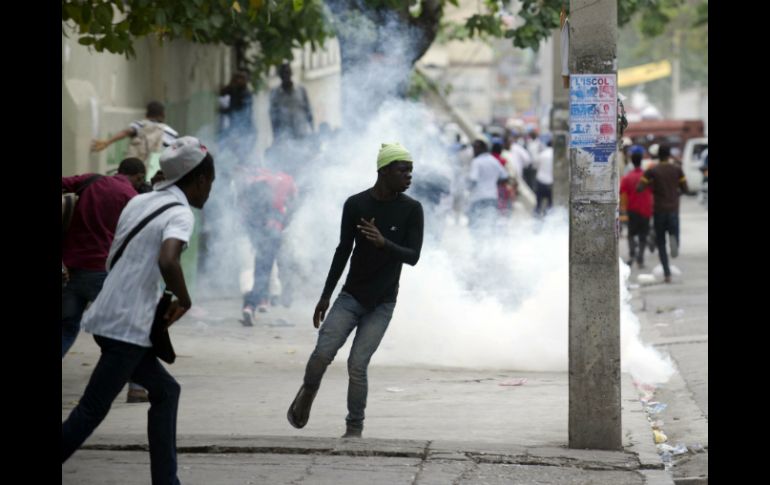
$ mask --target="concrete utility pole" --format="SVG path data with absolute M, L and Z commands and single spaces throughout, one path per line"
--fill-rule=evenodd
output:
M 567 207 L 569 200 L 569 170 L 568 145 L 569 123 L 568 125 L 569 107 L 568 90 L 564 88 L 562 74 L 561 35 L 561 29 L 556 29 L 552 36 L 552 45 L 553 77 L 552 81 L 553 95 L 552 109 L 550 116 L 550 128 L 553 138 L 554 159 L 553 164 L 553 175 L 554 179 L 553 190 L 554 205 L 558 207 Z
M 569 252 L 569 447 L 614 450 L 622 449 L 620 373 L 620 332 L 618 242 L 618 190 L 616 150 L 617 136 L 616 129 L 616 80 L 617 0 L 570 0 L 570 108 L 583 108 L 584 120 L 570 114 L 570 227 Z M 590 105 L 592 98 L 601 96 L 591 86 L 614 84 L 598 104 Z M 592 106 L 611 111 L 607 116 L 594 115 L 591 111 Z

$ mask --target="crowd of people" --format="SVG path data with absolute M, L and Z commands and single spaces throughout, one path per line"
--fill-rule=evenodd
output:
M 293 83 L 289 64 L 277 70 L 282 83 L 270 92 L 270 117 L 274 142 L 262 157 L 256 157 L 256 129 L 247 73 L 238 71 L 220 92 L 216 170 L 213 152 L 195 136 L 182 136 L 165 122 L 165 106 L 154 100 L 147 105 L 145 116 L 108 139 L 92 141 L 92 151 L 100 151 L 121 140 L 128 139 L 124 158 L 114 175 L 84 174 L 62 178 L 63 230 L 62 253 L 62 360 L 75 341 L 82 325 L 102 351 L 80 400 L 62 425 L 62 462 L 66 461 L 106 417 L 115 398 L 128 383 L 127 403 L 149 402 L 148 431 L 152 484 L 178 484 L 176 454 L 176 423 L 180 386 L 159 361 L 173 362 L 175 356 L 168 340 L 168 328 L 193 306 L 179 258 L 191 240 L 196 221 L 191 209 L 207 206 L 214 182 L 234 186 L 234 203 L 224 208 L 238 214 L 239 225 L 255 251 L 252 286 L 243 296 L 241 324 L 252 327 L 273 303 L 269 288 L 274 265 L 281 276 L 281 304 L 291 306 L 297 273 L 283 248 L 285 233 L 302 198 L 303 175 L 293 161 L 304 159 L 311 138 L 330 133 L 327 125 L 315 130 L 310 100 L 305 89 Z M 446 150 L 447 172 L 427 170 L 412 184 L 414 157 L 401 143 L 383 143 L 378 150 L 375 184 L 348 198 L 343 205 L 340 238 L 313 316 L 313 325 L 321 331 L 307 363 L 301 386 L 286 415 L 291 426 L 304 428 L 324 373 L 353 330 L 357 330 L 348 361 L 349 376 L 345 438 L 362 436 L 368 388 L 367 367 L 386 331 L 396 304 L 402 266 L 418 264 L 425 230 L 448 200 L 456 216 L 465 215 L 471 235 L 482 240 L 512 218 L 521 188 L 526 184 L 536 195 L 535 217 L 545 217 L 553 207 L 553 150 L 551 137 L 532 131 L 526 134 L 512 131 L 464 143 L 459 135 Z M 667 282 L 671 282 L 666 235 L 674 258 L 679 246 L 678 193 L 688 190 L 681 168 L 669 162 L 670 147 L 660 145 L 655 165 L 641 170 L 643 151 L 631 146 L 628 152 L 634 168 L 623 177 L 620 190 L 629 218 L 630 261 L 642 267 L 652 216 L 655 241 Z M 331 298 L 348 262 L 350 271 L 333 305 Z M 440 226 L 430 237 L 441 237 Z

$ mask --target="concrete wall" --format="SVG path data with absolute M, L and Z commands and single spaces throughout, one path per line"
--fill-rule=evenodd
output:
M 230 56 L 229 48 L 222 46 L 206 46 L 183 42 L 167 42 L 162 45 L 151 39 L 142 39 L 135 44 L 136 58 L 128 60 L 124 56 L 106 53 L 98 53 L 78 44 L 74 36 L 70 38 L 62 37 L 62 174 L 67 175 L 92 171 L 104 172 L 117 166 L 123 155 L 128 141 L 114 144 L 99 154 L 90 154 L 90 141 L 95 138 L 106 138 L 127 127 L 130 122 L 143 117 L 147 102 L 154 99 L 166 104 L 166 122 L 181 133 L 194 133 L 202 126 L 216 120 L 215 90 L 227 79 Z
M 704 122 L 704 128 L 707 135 L 708 115 L 708 88 L 690 88 L 692 89 L 680 90 L 677 97 L 674 101 L 673 114 L 673 119 L 702 119 Z
M 451 104 L 473 122 L 487 124 L 493 115 L 493 102 L 495 66 L 493 65 L 494 55 L 493 49 L 486 43 L 478 41 L 452 41 L 445 44 L 434 43 L 418 62 L 427 74 L 442 87 L 447 85 L 451 87 L 448 99 Z
M 126 140 L 114 144 L 99 154 L 90 154 L 90 141 L 95 138 L 105 139 L 127 127 L 130 122 L 143 117 L 147 101 L 158 100 L 166 104 L 166 122 L 180 133 L 207 137 L 213 135 L 217 120 L 216 99 L 219 88 L 228 82 L 232 71 L 232 52 L 227 46 L 209 46 L 183 41 L 166 42 L 161 45 L 156 40 L 142 39 L 135 44 L 136 58 L 128 60 L 122 55 L 98 53 L 78 44 L 76 37 L 62 37 L 62 175 L 70 175 L 93 171 L 103 172 L 116 167 L 122 158 L 127 144 Z M 305 86 L 314 109 L 315 126 L 325 121 L 333 127 L 340 126 L 339 52 L 336 40 L 331 40 L 323 50 L 313 53 L 309 47 L 296 50 L 293 65 L 295 81 Z M 259 137 L 258 148 L 264 150 L 272 141 L 268 112 L 268 91 L 255 94 L 254 115 Z M 273 73 L 268 81 L 269 89 L 281 82 Z
M 128 140 L 121 140 L 100 153 L 90 153 L 92 139 L 106 139 L 127 127 L 130 122 L 144 117 L 146 104 L 153 99 L 163 102 L 166 107 L 166 122 L 183 135 L 192 135 L 214 142 L 217 119 L 217 100 L 219 88 L 228 82 L 232 71 L 233 55 L 230 47 L 204 45 L 183 41 L 159 43 L 147 37 L 135 43 L 136 57 L 130 60 L 121 55 L 95 52 L 77 43 L 77 36 L 62 37 L 62 176 L 91 172 L 103 173 L 116 168 L 124 156 Z M 309 47 L 295 50 L 294 81 L 305 86 L 314 109 L 315 127 L 325 120 L 334 128 L 340 126 L 340 74 L 339 51 L 336 40 L 331 40 L 323 50 L 313 53 Z M 258 134 L 257 151 L 262 152 L 273 141 L 268 112 L 268 90 L 255 93 L 253 113 Z M 200 212 L 196 211 L 197 223 L 188 250 L 183 253 L 182 264 L 190 287 L 194 289 L 197 266 L 197 252 L 201 222 Z M 268 82 L 270 89 L 281 82 L 273 73 Z

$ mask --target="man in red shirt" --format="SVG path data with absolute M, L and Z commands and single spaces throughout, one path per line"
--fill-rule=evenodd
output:
M 297 193 L 297 189 L 291 176 L 283 172 L 263 167 L 244 167 L 240 178 L 245 182 L 239 192 L 239 203 L 243 222 L 253 246 L 256 251 L 252 289 L 245 295 L 242 313 L 243 317 L 242 323 L 246 326 L 253 326 L 255 319 L 255 309 L 261 313 L 267 312 L 267 306 L 269 302 L 269 285 L 272 268 L 278 257 L 282 243 L 282 234 L 289 222 Z M 278 258 L 282 287 L 282 298 L 286 304 L 291 300 L 291 275 L 287 275 L 282 269 L 290 269 L 285 266 L 290 261 Z
M 666 245 L 666 234 L 668 234 L 672 257 L 677 257 L 679 245 L 679 200 L 681 193 L 688 193 L 686 178 L 680 166 L 673 163 L 669 160 L 670 154 L 670 146 L 661 144 L 658 150 L 659 163 L 652 168 L 645 171 L 637 187 L 637 192 L 642 192 L 651 186 L 655 200 L 654 213 L 654 227 L 659 258 L 664 271 L 664 283 L 671 283 L 671 273 Z
M 137 195 L 137 189 L 141 186 L 146 174 L 145 166 L 141 160 L 134 158 L 129 158 L 122 161 L 115 176 L 102 176 L 91 174 L 62 177 L 62 192 L 80 192 L 69 228 L 63 238 L 62 247 L 62 267 L 63 277 L 67 282 L 62 291 L 62 349 L 61 354 L 63 358 L 76 339 L 79 332 L 81 318 L 88 303 L 94 300 L 101 289 L 107 274 L 106 261 L 121 212 L 130 199 Z
M 644 268 L 644 257 L 645 247 L 650 227 L 650 220 L 653 208 L 653 199 L 652 190 L 648 187 L 640 193 L 636 189 L 643 174 L 641 167 L 642 157 L 645 150 L 641 147 L 637 145 L 630 148 L 631 160 L 635 168 L 621 179 L 620 192 L 621 197 L 625 196 L 627 201 L 628 224 L 629 266 L 636 260 L 639 268 Z M 638 239 L 638 253 L 637 250 L 637 237 Z

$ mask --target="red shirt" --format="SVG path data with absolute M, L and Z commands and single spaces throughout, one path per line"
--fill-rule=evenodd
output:
M 627 210 L 641 215 L 648 218 L 652 216 L 653 206 L 653 196 L 651 188 L 648 186 L 641 192 L 637 192 L 636 188 L 643 174 L 642 168 L 636 168 L 622 178 L 620 188 L 620 193 L 627 195 L 628 201 Z
M 81 193 L 73 214 L 72 220 L 62 245 L 62 261 L 68 268 L 106 271 L 106 262 L 120 215 L 129 200 L 138 194 L 125 174 L 118 174 L 113 176 L 104 176 L 93 182 Z M 70 177 L 62 177 L 62 189 L 67 192 L 75 192 L 81 184 L 95 174 L 84 174 Z
M 291 176 L 283 172 L 277 171 L 272 171 L 266 168 L 259 167 L 253 170 L 246 169 L 240 173 L 240 177 L 245 183 L 244 189 L 248 190 L 248 187 L 254 184 L 265 183 L 270 191 L 270 204 L 274 212 L 271 214 L 262 214 L 268 218 L 265 223 L 280 231 L 284 229 L 287 222 L 286 218 L 289 203 L 297 196 L 297 189 Z M 248 195 L 242 200 L 241 205 L 244 210 L 244 215 L 248 220 L 253 215 L 249 207 L 254 201 L 249 199 Z

